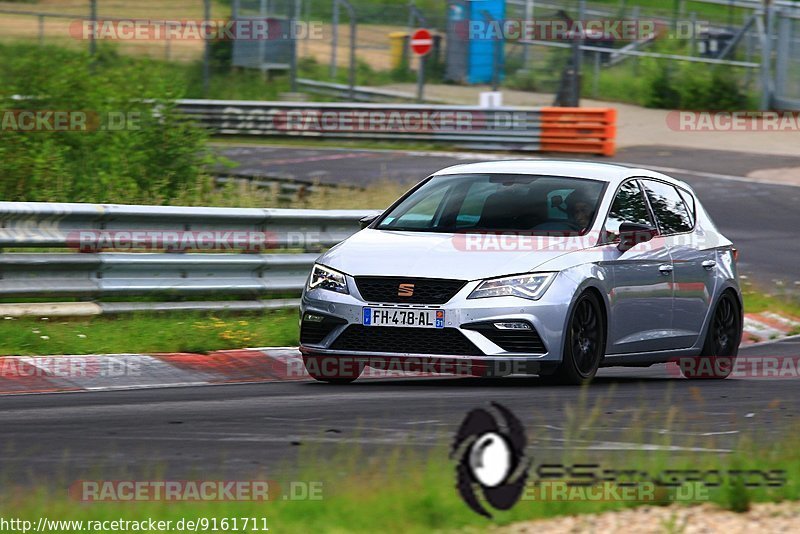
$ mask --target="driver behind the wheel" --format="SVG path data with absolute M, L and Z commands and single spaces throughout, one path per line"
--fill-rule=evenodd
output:
M 592 202 L 587 198 L 576 191 L 569 195 L 567 199 L 567 213 L 570 224 L 581 230 L 585 230 L 590 225 L 594 212 Z

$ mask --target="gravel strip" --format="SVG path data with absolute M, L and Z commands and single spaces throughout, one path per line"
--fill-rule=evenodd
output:
M 721 509 L 709 504 L 690 507 L 675 505 L 667 507 L 658 507 L 648 506 L 615 512 L 574 516 L 518 523 L 497 529 L 493 532 L 505 534 L 540 533 L 545 532 L 549 534 L 570 533 L 582 533 L 635 532 L 639 534 L 653 534 L 676 533 L 691 534 L 710 533 L 741 534 L 757 532 L 762 534 L 771 533 L 797 532 L 800 528 L 800 502 L 754 504 L 749 512 L 740 514 Z

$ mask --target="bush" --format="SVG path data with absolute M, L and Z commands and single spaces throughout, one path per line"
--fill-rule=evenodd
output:
M 649 96 L 647 100 L 647 107 L 691 110 L 714 111 L 731 111 L 748 109 L 751 104 L 747 95 L 740 87 L 737 78 L 729 72 L 698 64 L 683 64 L 675 73 L 668 68 L 663 67 L 655 73 L 649 83 Z
M 514 74 L 507 78 L 505 85 L 513 89 L 535 92 L 541 89 L 536 75 L 533 70 L 517 70 Z
M 1 45 L 0 50 L 0 98 L 3 109 L 81 111 L 100 120 L 100 127 L 83 131 L 30 132 L 15 130 L 0 132 L 0 190 L 3 200 L 15 201 L 165 203 L 180 193 L 196 186 L 210 157 L 204 148 L 207 134 L 181 118 L 175 109 L 174 99 L 183 96 L 184 81 L 163 64 L 118 56 L 112 48 L 101 47 L 94 60 L 86 54 L 53 47 L 38 47 L 26 45 Z M 107 129 L 111 115 L 125 120 L 123 128 Z M 25 95 L 33 98 L 10 101 L 10 95 Z
M 681 105 L 681 94 L 673 85 L 672 74 L 670 68 L 664 68 L 659 70 L 653 79 L 650 85 L 650 93 L 646 102 L 647 107 L 667 109 L 678 109 Z

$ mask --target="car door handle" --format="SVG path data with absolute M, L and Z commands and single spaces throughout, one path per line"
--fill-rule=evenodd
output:
M 701 265 L 705 269 L 709 271 L 715 268 L 716 266 L 716 261 L 714 260 L 705 260 L 707 261 L 703 261 Z
M 671 265 L 662 265 L 660 266 L 659 267 L 659 272 L 663 275 L 668 275 L 672 273 L 673 271 L 673 266 Z

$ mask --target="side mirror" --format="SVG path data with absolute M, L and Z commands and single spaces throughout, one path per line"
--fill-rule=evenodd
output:
M 624 223 L 620 225 L 619 233 L 620 241 L 618 248 L 622 253 L 634 247 L 638 244 L 651 241 L 658 233 L 656 229 L 649 225 L 634 223 Z
M 359 223 L 360 229 L 365 229 L 381 215 L 380 213 L 376 214 L 370 215 L 364 217 L 359 220 Z

